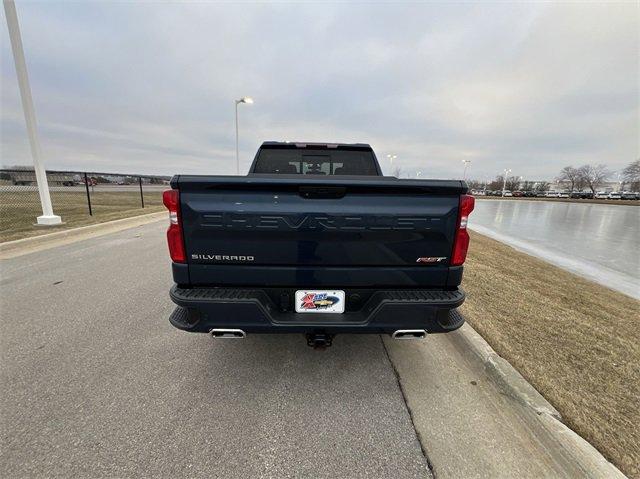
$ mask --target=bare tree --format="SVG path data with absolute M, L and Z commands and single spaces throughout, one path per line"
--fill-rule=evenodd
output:
M 585 165 L 579 168 L 580 177 L 593 193 L 595 194 L 598 187 L 602 185 L 611 174 L 606 165 L 600 164 L 598 165 Z
M 625 183 L 629 183 L 632 191 L 640 191 L 640 159 L 631 163 L 626 167 L 622 171 L 622 177 Z
M 514 176 L 512 176 L 507 178 L 506 182 L 505 189 L 511 191 L 517 190 L 520 183 L 520 177 Z
M 570 192 L 573 192 L 577 187 L 579 188 L 584 187 L 584 182 L 580 170 L 571 166 L 567 166 L 562 169 L 560 173 L 556 179 L 559 182 L 568 182 L 570 185 Z
M 484 183 L 480 181 L 476 180 L 467 180 L 466 182 L 469 189 L 473 189 L 475 190 L 482 189 L 484 185 Z
M 497 175 L 496 178 L 487 185 L 487 189 L 492 190 L 502 190 L 504 185 L 505 190 L 513 191 L 517 189 L 520 182 L 520 177 L 515 176 L 507 177 L 506 182 L 503 175 Z
M 524 191 L 533 191 L 535 186 L 535 182 L 531 181 L 524 181 L 521 186 L 521 190 Z
M 549 190 L 550 184 L 547 182 L 543 181 L 537 183 L 535 190 L 539 192 L 545 192 Z
M 501 175 L 497 175 L 495 179 L 488 184 L 487 188 L 491 190 L 501 190 L 503 185 L 503 178 L 505 178 Z

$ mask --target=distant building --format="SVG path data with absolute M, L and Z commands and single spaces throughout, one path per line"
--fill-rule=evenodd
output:
M 37 185 L 36 176 L 34 170 L 11 170 L 9 171 L 3 171 L 3 177 L 14 185 L 24 185 L 26 186 Z M 78 183 L 76 180 L 75 175 L 70 173 L 47 173 L 47 177 L 49 186 L 72 186 Z

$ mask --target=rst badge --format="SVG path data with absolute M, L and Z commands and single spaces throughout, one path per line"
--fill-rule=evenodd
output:
M 447 258 L 448 257 L 421 257 L 417 258 L 416 262 L 419 263 L 431 264 L 444 262 Z
M 344 313 L 345 305 L 345 295 L 344 291 L 338 290 L 329 291 L 325 290 L 320 291 L 316 290 L 300 290 L 295 292 L 295 304 L 296 312 L 301 313 Z

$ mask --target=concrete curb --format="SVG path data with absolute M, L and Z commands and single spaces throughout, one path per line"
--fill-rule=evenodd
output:
M 488 343 L 466 322 L 456 333 L 463 347 L 479 359 L 484 366 L 488 374 L 495 382 L 502 392 L 524 406 L 533 410 L 542 426 L 549 434 L 555 438 L 570 458 L 578 464 L 585 472 L 585 477 L 596 478 L 627 478 L 624 474 L 612 464 L 593 446 L 563 423 L 561 415 L 510 363 L 496 353 Z
M 65 230 L 33 237 L 0 243 L 0 259 L 7 259 L 17 257 L 37 251 L 44 250 L 86 239 L 92 238 L 138 226 L 144 225 L 167 217 L 167 213 L 164 211 L 120 219 L 112 221 Z
M 558 420 L 562 420 L 560 413 L 507 361 L 496 353 L 480 334 L 475 331 L 471 325 L 465 323 L 457 333 L 467 349 L 472 352 L 481 360 L 490 376 L 494 379 L 502 391 L 510 397 L 539 413 L 547 413 Z

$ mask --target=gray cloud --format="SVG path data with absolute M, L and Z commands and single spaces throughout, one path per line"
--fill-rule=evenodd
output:
M 393 152 L 406 173 L 423 170 L 423 177 L 459 177 L 463 159 L 472 159 L 471 176 L 490 177 L 506 167 L 528 178 L 552 178 L 562 166 L 596 161 L 617 170 L 638 157 L 639 14 L 635 3 L 506 5 L 382 4 L 375 5 L 303 4 L 18 3 L 18 9 L 46 160 L 49 167 L 171 174 L 181 172 L 230 174 L 234 172 L 233 99 L 247 94 L 256 97 L 254 106 L 241 105 L 241 152 L 245 168 L 262 140 L 355 141 L 371 143 L 381 157 Z M 2 164 L 30 163 L 6 26 L 2 35 Z

